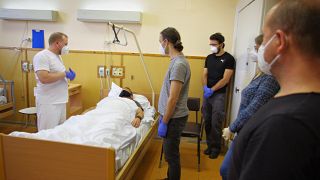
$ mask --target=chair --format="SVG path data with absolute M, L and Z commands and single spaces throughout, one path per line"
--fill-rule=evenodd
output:
M 30 121 L 30 116 L 33 115 L 35 116 L 35 125 L 37 128 L 37 116 L 36 107 L 28 107 L 30 108 L 26 108 L 19 110 L 19 114 L 20 113 L 26 116 L 26 122 L 25 127 L 29 126 L 28 125 L 29 119 Z
M 185 127 L 182 133 L 181 137 L 197 138 L 197 147 L 198 165 L 198 171 L 200 171 L 200 143 L 202 139 L 202 138 L 204 123 L 202 116 L 199 123 L 198 117 L 198 113 L 200 110 L 200 98 L 189 97 L 187 103 L 187 104 L 189 111 L 191 111 L 195 112 L 196 116 L 196 121 L 194 122 L 187 122 Z M 159 168 L 161 167 L 163 152 L 163 145 L 162 148 L 160 157 Z

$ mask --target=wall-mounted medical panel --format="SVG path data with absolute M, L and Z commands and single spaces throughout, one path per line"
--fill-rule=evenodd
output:
M 43 10 L 25 9 L 12 9 L 0 8 L 0 19 L 11 20 L 19 20 L 38 21 L 56 21 L 57 17 L 57 11 L 49 10 Z
M 135 11 L 121 11 L 101 10 L 91 10 L 79 9 L 77 13 L 77 20 L 85 22 L 103 22 L 122 23 L 137 24 L 141 24 L 142 14 L 141 12 Z

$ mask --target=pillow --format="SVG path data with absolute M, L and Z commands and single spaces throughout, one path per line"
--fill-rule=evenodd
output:
M 134 100 L 140 103 L 143 109 L 145 110 L 149 108 L 151 106 L 149 101 L 145 96 L 137 94 L 134 94 L 133 97 Z
M 108 95 L 108 97 L 119 97 L 119 95 L 123 89 L 116 84 L 112 82 L 111 90 L 110 91 Z

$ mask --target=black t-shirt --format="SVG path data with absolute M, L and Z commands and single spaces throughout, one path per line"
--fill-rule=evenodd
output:
M 224 54 L 220 56 L 215 56 L 217 55 L 213 54 L 208 55 L 205 61 L 205 68 L 209 69 L 208 70 L 207 85 L 209 88 L 213 87 L 216 83 L 222 79 L 225 71 L 225 69 L 234 69 L 235 63 L 234 57 L 230 54 L 227 52 L 224 53 Z M 215 93 L 225 93 L 227 85 L 222 88 L 216 91 Z
M 320 93 L 304 93 L 300 94 L 295 94 L 272 99 L 255 114 L 247 123 L 239 134 L 235 141 L 233 154 L 230 167 L 229 176 L 229 180 L 305 180 L 303 179 L 314 180 L 320 180 Z

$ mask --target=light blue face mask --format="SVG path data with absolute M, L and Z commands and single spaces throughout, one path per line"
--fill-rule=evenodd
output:
M 261 71 L 266 74 L 271 75 L 272 75 L 271 70 L 272 65 L 280 58 L 280 55 L 278 55 L 272 60 L 270 64 L 265 61 L 264 55 L 265 49 L 272 41 L 276 36 L 277 35 L 273 35 L 271 39 L 264 45 L 262 44 L 259 49 L 258 52 L 258 66 Z

